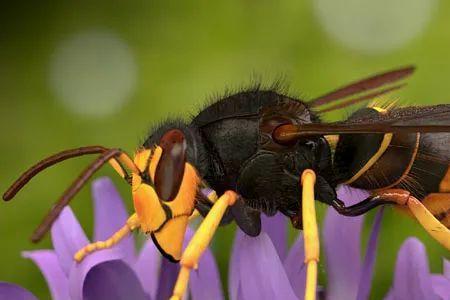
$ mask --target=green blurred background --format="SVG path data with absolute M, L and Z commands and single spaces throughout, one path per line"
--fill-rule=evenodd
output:
M 282 77 L 292 93 L 308 99 L 348 82 L 370 74 L 413 63 L 419 68 L 407 88 L 390 97 L 408 104 L 450 103 L 450 1 L 406 0 L 360 1 L 356 0 L 282 1 L 227 0 L 190 3 L 186 1 L 44 1 L 4 5 L 0 6 L 0 167 L 0 190 L 4 190 L 24 169 L 45 156 L 66 148 L 96 144 L 121 147 L 131 153 L 138 146 L 151 124 L 168 116 L 195 113 L 205 100 L 230 88 L 237 88 L 258 79 L 267 84 Z M 38 246 L 30 244 L 28 237 L 54 201 L 92 158 L 82 158 L 66 162 L 47 171 L 31 182 L 15 200 L 0 207 L 0 280 L 13 282 L 24 286 L 44 300 L 50 297 L 42 276 L 32 262 L 21 258 L 19 251 L 52 247 L 48 237 Z M 372 298 L 377 299 L 385 294 L 391 282 L 396 253 L 404 239 L 411 235 L 417 236 L 426 244 L 432 271 L 441 272 L 442 259 L 449 254 L 413 221 L 389 208 L 383 223 Z M 85 188 L 77 197 L 72 206 L 85 230 L 90 234 L 93 222 L 89 188 Z M 213 245 L 224 276 L 234 227 L 220 229 Z M 131 211 L 130 190 L 108 167 L 97 175 L 110 175 L 117 184 Z M 365 227 L 365 237 L 374 214 L 369 214 Z M 349 112 L 343 111 L 329 119 L 347 116 Z M 322 266 L 320 281 L 325 284 L 325 270 Z M 319 207 L 322 220 L 325 207 Z

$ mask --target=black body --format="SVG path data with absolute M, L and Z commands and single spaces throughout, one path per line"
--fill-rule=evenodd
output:
M 337 199 L 335 190 L 337 185 L 345 182 L 361 169 L 379 148 L 384 134 L 349 134 L 341 135 L 332 159 L 332 149 L 323 135 L 308 135 L 289 143 L 281 143 L 273 138 L 273 131 L 281 125 L 294 124 L 320 123 L 318 116 L 309 108 L 307 103 L 272 91 L 256 90 L 242 92 L 226 97 L 206 107 L 188 123 L 181 121 L 168 121 L 153 130 L 143 146 L 149 148 L 156 144 L 166 131 L 173 128 L 180 129 L 185 134 L 187 142 L 187 160 L 196 167 L 202 179 L 220 195 L 227 190 L 234 190 L 241 196 L 236 205 L 230 208 L 222 220 L 222 224 L 227 223 L 234 219 L 243 231 L 252 236 L 259 235 L 261 228 L 260 213 L 272 215 L 279 211 L 291 219 L 295 227 L 302 228 L 298 222 L 300 214 L 301 195 L 299 183 L 299 177 L 305 169 L 313 169 L 317 175 L 316 196 L 318 200 L 330 205 L 342 203 Z M 446 148 L 450 141 L 450 133 L 430 134 L 401 133 L 394 135 L 392 143 L 381 158 L 351 186 L 371 190 L 394 187 L 393 183 L 401 177 L 409 162 L 413 162 L 414 178 L 409 177 L 394 186 L 407 188 L 419 197 L 438 190 L 437 187 L 447 171 L 450 160 L 450 151 Z M 376 119 L 379 113 L 370 107 L 355 112 L 346 122 Z M 196 208 L 204 215 L 208 212 L 212 204 L 199 191 Z M 412 113 L 399 109 L 394 113 Z M 436 173 L 432 176 L 426 175 L 431 170 Z M 359 214 L 368 209 L 366 206 Z M 419 151 L 414 150 L 417 144 Z
M 249 235 L 258 235 L 260 231 L 260 212 L 271 215 L 279 211 L 292 218 L 298 215 L 300 210 L 300 196 L 299 177 L 303 170 L 310 168 L 319 174 L 317 187 L 318 199 L 329 204 L 336 197 L 331 164 L 331 150 L 324 136 L 312 136 L 290 145 L 279 145 L 270 138 L 271 131 L 280 124 L 291 123 L 304 123 L 319 122 L 318 117 L 301 101 L 270 91 L 253 90 L 239 93 L 225 98 L 205 108 L 189 123 L 178 121 L 168 121 L 157 127 L 144 143 L 144 148 L 152 147 L 168 129 L 178 128 L 184 132 L 188 145 L 187 160 L 196 167 L 204 181 L 219 194 L 227 190 L 234 190 L 242 197 L 225 216 L 221 223 L 227 223 L 234 218 L 240 227 Z M 203 214 L 207 213 L 212 204 L 199 193 L 196 208 Z

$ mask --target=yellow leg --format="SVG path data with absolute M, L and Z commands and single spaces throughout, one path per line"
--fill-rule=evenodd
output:
M 181 268 L 173 293 L 171 300 L 181 300 L 186 290 L 189 279 L 190 271 L 197 268 L 199 259 L 208 246 L 227 208 L 235 203 L 237 196 L 233 191 L 227 191 L 217 200 L 199 227 L 183 253 L 180 263 Z
M 305 292 L 305 300 L 313 300 L 316 298 L 317 276 L 317 271 L 320 251 L 320 247 L 316 217 L 315 205 L 314 188 L 316 176 L 313 170 L 305 170 L 302 175 L 301 182 L 303 187 L 302 192 L 302 207 L 303 229 L 305 253 L 305 263 L 307 267 L 307 272 Z
M 133 215 L 129 217 L 125 225 L 111 236 L 110 238 L 104 241 L 98 241 L 87 245 L 78 251 L 74 256 L 75 261 L 80 262 L 89 254 L 95 251 L 103 249 L 110 248 L 118 243 L 132 231 L 140 226 L 137 214 L 133 214 Z
M 216 193 L 213 189 L 207 196 L 207 198 L 212 202 L 210 203 L 214 203 L 216 202 L 218 198 Z M 191 221 L 195 219 L 200 216 L 200 212 L 196 209 L 195 209 L 192 214 L 189 218 L 189 221 Z
M 427 232 L 436 240 L 443 245 L 446 249 L 450 250 L 450 230 L 434 216 L 424 204 L 417 199 L 408 191 L 400 189 L 389 189 L 377 193 L 378 196 L 384 200 L 393 202 L 401 206 L 406 206 Z M 442 201 L 442 205 L 445 205 L 446 195 L 440 196 L 431 194 L 423 201 L 427 202 L 427 200 L 431 201 L 431 197 L 445 197 L 437 200 L 438 201 Z M 446 210 L 445 206 L 442 207 Z
M 195 220 L 198 216 L 199 218 L 200 214 L 198 210 L 196 208 L 191 215 L 190 215 L 188 220 L 190 221 L 188 222 Z
M 407 202 L 408 207 L 412 213 L 427 232 L 436 240 L 443 245 L 446 249 L 450 250 L 450 230 L 439 221 L 434 216 L 423 204 L 414 197 L 410 196 Z
M 209 194 L 208 193 L 207 198 L 213 203 L 215 203 L 217 201 L 218 197 L 215 191 L 213 190 L 211 190 Z

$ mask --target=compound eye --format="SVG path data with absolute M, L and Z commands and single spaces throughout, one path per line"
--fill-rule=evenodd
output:
M 183 179 L 186 159 L 186 150 L 187 146 L 184 134 L 181 130 L 173 129 L 164 134 L 160 140 L 159 145 L 162 149 L 162 153 L 155 172 L 155 188 L 159 198 L 165 201 L 173 201 L 177 195 Z

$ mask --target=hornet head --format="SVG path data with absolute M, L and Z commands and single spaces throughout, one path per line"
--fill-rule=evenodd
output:
M 198 170 L 204 170 L 205 166 L 199 161 L 207 161 L 200 158 L 203 152 L 196 131 L 184 125 L 180 126 L 167 122 L 154 133 L 136 153 L 133 160 L 119 148 L 108 148 L 101 146 L 89 146 L 66 150 L 46 158 L 25 171 L 8 189 L 3 196 L 4 201 L 9 201 L 36 175 L 47 168 L 68 159 L 89 154 L 98 154 L 98 158 L 88 166 L 56 202 L 32 235 L 31 240 L 38 243 L 49 230 L 64 208 L 78 192 L 101 167 L 108 163 L 116 170 L 118 174 L 131 184 L 134 205 L 141 229 L 145 232 L 150 234 L 161 253 L 171 260 L 176 261 L 180 259 L 182 244 L 189 216 L 193 213 L 197 190 L 200 180 Z M 193 165 L 200 166 L 197 170 Z
M 160 128 L 144 143 L 144 147 L 137 152 L 134 159 L 135 166 L 139 169 L 139 173 L 133 173 L 132 182 L 133 203 L 140 222 L 142 231 L 149 234 L 162 254 L 172 261 L 180 260 L 182 244 L 188 221 L 195 208 L 195 201 L 198 188 L 201 181 L 199 173 L 194 165 L 198 165 L 198 157 L 192 154 L 198 154 L 198 144 L 193 130 L 186 127 L 173 126 Z

